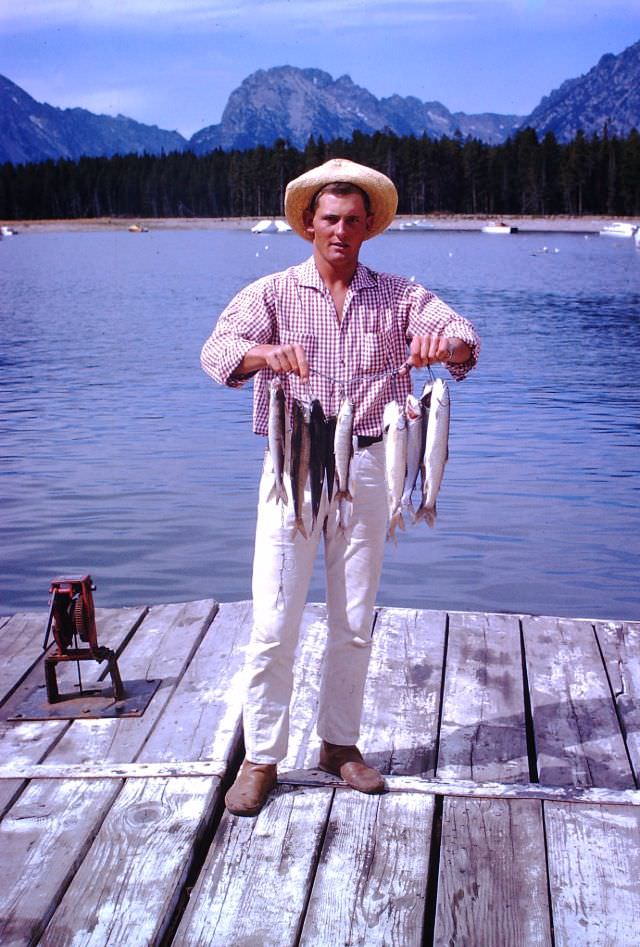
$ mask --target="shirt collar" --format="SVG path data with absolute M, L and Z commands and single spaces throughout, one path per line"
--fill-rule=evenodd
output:
M 297 268 L 297 277 L 299 285 L 314 288 L 322 292 L 326 292 L 326 287 L 319 273 L 313 256 L 312 256 Z M 376 286 L 376 274 L 361 263 L 358 263 L 357 267 L 349 287 L 352 292 L 357 292 L 365 288 Z

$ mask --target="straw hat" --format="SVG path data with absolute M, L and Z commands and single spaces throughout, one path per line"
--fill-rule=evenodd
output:
M 387 176 L 370 168 L 353 162 L 347 159 L 331 159 L 324 164 L 302 174 L 287 185 L 284 205 L 285 215 L 292 228 L 304 239 L 313 240 L 305 229 L 304 214 L 308 209 L 314 195 L 323 187 L 330 183 L 347 182 L 356 185 L 366 192 L 370 198 L 373 223 L 366 239 L 370 239 L 384 231 L 392 221 L 397 209 L 398 197 L 395 185 Z

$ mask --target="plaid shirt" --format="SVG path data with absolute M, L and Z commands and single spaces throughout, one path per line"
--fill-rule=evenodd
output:
M 291 373 L 282 380 L 290 413 L 293 399 L 319 398 L 327 417 L 337 415 L 342 397 L 349 396 L 355 405 L 354 434 L 376 436 L 381 433 L 384 405 L 395 398 L 402 403 L 412 388 L 411 373 L 401 376 L 394 374 L 408 358 L 408 341 L 414 335 L 437 334 L 463 339 L 471 349 L 471 358 L 462 364 L 446 363 L 455 380 L 461 380 L 476 363 L 480 344 L 472 324 L 419 284 L 402 277 L 378 273 L 359 263 L 344 300 L 343 319 L 339 322 L 333 300 L 311 257 L 305 263 L 257 280 L 238 293 L 222 313 L 213 332 L 201 351 L 202 368 L 217 382 L 234 387 L 244 384 L 248 377 L 234 375 L 245 354 L 257 344 L 299 343 L 304 348 L 311 372 L 308 384 Z M 257 373 L 254 386 L 254 432 L 267 435 L 269 384 L 276 374 L 267 367 Z

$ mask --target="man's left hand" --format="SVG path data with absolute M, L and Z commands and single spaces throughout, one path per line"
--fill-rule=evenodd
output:
M 409 356 L 406 363 L 408 367 L 421 368 L 439 362 L 451 361 L 455 346 L 460 340 L 433 334 L 427 335 L 416 335 L 411 339 Z

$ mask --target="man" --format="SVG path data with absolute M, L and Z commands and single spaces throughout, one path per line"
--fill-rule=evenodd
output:
M 294 655 L 308 587 L 320 536 L 324 536 L 327 595 L 328 636 L 323 663 L 317 730 L 321 740 L 319 766 L 364 793 L 384 791 L 383 776 L 365 763 L 356 745 L 371 645 L 374 604 L 380 577 L 387 525 L 382 418 L 385 403 L 395 398 L 402 403 L 411 389 L 410 368 L 444 362 L 454 377 L 461 378 L 475 365 L 479 343 L 472 325 L 427 290 L 409 280 L 374 272 L 358 262 L 361 244 L 389 227 L 397 208 L 397 191 L 387 176 L 344 159 L 334 159 L 290 182 L 285 193 L 285 214 L 292 228 L 314 246 L 309 261 L 259 280 L 242 290 L 224 311 L 202 352 L 202 368 L 218 382 L 237 387 L 254 375 L 254 431 L 268 434 L 269 381 L 281 377 L 289 413 L 294 400 L 320 399 L 326 417 L 335 416 L 345 394 L 353 401 L 357 447 L 351 462 L 353 505 L 348 528 L 340 529 L 336 498 L 325 490 L 315 526 L 307 539 L 294 529 L 293 502 L 285 505 L 269 498 L 274 480 L 273 464 L 267 450 L 260 487 L 253 571 L 254 623 L 247 661 L 247 687 L 244 708 L 245 761 L 225 800 L 228 810 L 237 815 L 257 815 L 276 782 L 277 763 L 286 756 Z M 310 495 L 306 491 L 304 516 L 309 519 Z

